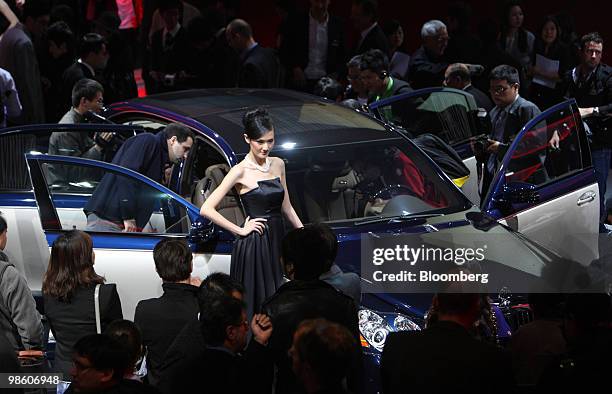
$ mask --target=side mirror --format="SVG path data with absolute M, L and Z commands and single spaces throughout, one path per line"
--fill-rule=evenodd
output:
M 188 238 L 189 242 L 196 245 L 202 243 L 209 241 L 214 238 L 215 234 L 215 228 L 213 223 L 209 220 L 200 217 L 193 221 L 190 228 Z
M 495 196 L 495 201 L 502 212 L 507 211 L 515 204 L 532 204 L 540 201 L 540 196 L 535 185 L 529 183 L 519 182 L 512 182 L 503 186 L 502 191 Z

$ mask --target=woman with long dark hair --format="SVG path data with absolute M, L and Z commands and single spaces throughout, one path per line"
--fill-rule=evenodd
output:
M 97 302 L 99 306 L 101 331 L 112 321 L 123 317 L 120 301 L 115 284 L 104 284 L 105 279 L 94 271 L 94 263 L 95 257 L 92 240 L 87 233 L 75 229 L 59 236 L 53 243 L 48 267 L 43 279 L 42 290 L 44 301 L 45 313 L 56 341 L 54 370 L 64 374 L 64 379 L 69 379 L 72 362 L 72 349 L 77 340 L 88 334 L 95 334 L 97 330 L 95 308 L 95 291 L 99 284 L 99 294 Z
M 206 200 L 201 209 L 201 215 L 206 217 L 221 227 L 235 234 L 237 238 L 234 242 L 231 259 L 231 277 L 244 285 L 249 320 L 258 309 L 265 299 L 275 293 L 276 289 L 282 284 L 283 278 L 280 262 L 280 246 L 284 231 L 283 216 L 289 223 L 291 228 L 303 227 L 302 223 L 291 204 L 287 188 L 284 161 L 279 158 L 269 156 L 274 144 L 274 128 L 269 114 L 264 108 L 258 108 L 247 112 L 243 115 L 244 138 L 250 149 L 244 159 L 230 170 L 221 183 Z M 231 189 L 236 189 L 244 206 L 247 216 L 242 226 L 233 223 L 221 215 L 216 209 L 223 198 Z
M 511 0 L 506 2 L 501 15 L 501 35 L 499 41 L 500 47 L 514 58 L 521 66 L 524 72 L 528 69 L 531 63 L 535 39 L 534 34 L 530 32 L 523 27 L 524 19 L 524 15 L 522 7 L 522 2 L 519 0 Z M 528 84 L 525 80 L 520 87 L 526 89 Z
M 571 53 L 569 48 L 560 39 L 561 33 L 561 29 L 557 19 L 553 16 L 546 16 L 540 30 L 540 34 L 536 40 L 532 65 L 529 71 L 533 78 L 533 82 L 531 86 L 530 98 L 542 111 L 557 103 L 563 101 L 564 89 L 562 82 L 564 73 L 571 67 Z M 556 69 L 547 68 L 544 62 L 557 62 Z

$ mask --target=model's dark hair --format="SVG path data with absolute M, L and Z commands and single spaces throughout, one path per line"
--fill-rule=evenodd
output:
M 55 297 L 60 301 L 65 302 L 69 302 L 72 296 L 77 289 L 81 287 L 87 287 L 104 283 L 104 278 L 96 273 L 93 266 L 93 244 L 90 236 L 85 232 L 78 230 L 71 230 L 59 236 L 52 244 L 50 260 L 42 284 L 42 291 L 44 295 Z
M 129 320 L 122 319 L 113 321 L 109 324 L 104 333 L 112 338 L 116 339 L 121 344 L 122 344 L 129 354 L 130 367 L 134 366 L 140 358 L 142 354 L 142 335 L 135 323 Z
M 580 46 L 581 50 L 584 50 L 589 42 L 593 42 L 597 44 L 603 44 L 603 39 L 601 35 L 597 32 L 591 32 L 582 36 L 580 42 Z
M 87 358 L 94 369 L 102 371 L 107 370 L 113 370 L 113 380 L 121 380 L 130 365 L 129 355 L 127 349 L 116 339 L 104 334 L 92 334 L 81 337 L 75 344 L 74 351 L 77 355 Z
M 166 238 L 159 242 L 155 247 L 153 251 L 154 263 L 158 274 L 164 282 L 177 282 L 189 279 L 192 271 L 192 263 L 193 257 L 192 252 L 185 239 L 180 239 Z
M 233 297 L 224 295 L 212 296 L 204 305 L 200 315 L 200 319 L 202 334 L 207 345 L 214 346 L 222 345 L 226 337 L 226 330 L 228 326 L 236 326 L 242 324 L 242 313 L 245 309 L 245 304 L 241 301 Z
M 369 70 L 375 73 L 380 76 L 383 72 L 387 72 L 389 68 L 389 61 L 387 55 L 378 49 L 370 49 L 362 55 L 361 59 L 360 70 Z
M 371 20 L 374 21 L 377 19 L 378 15 L 378 2 L 375 0 L 353 0 L 353 4 L 355 4 L 362 7 L 363 14 L 371 17 Z
M 506 38 L 509 29 L 508 20 L 511 9 L 516 6 L 520 7 L 522 11 L 523 9 L 522 0 L 508 0 L 504 5 L 501 15 L 501 31 L 500 44 L 501 48 L 505 50 L 506 42 Z M 528 49 L 528 42 L 527 31 L 521 26 L 518 30 L 518 42 L 517 47 L 521 53 L 527 53 Z
M 510 84 L 520 84 L 519 72 L 516 68 L 508 65 L 499 65 L 491 71 L 489 76 L 489 80 L 506 80 Z
M 83 78 L 75 83 L 72 90 L 72 106 L 76 108 L 80 105 L 81 97 L 91 101 L 95 99 L 97 93 L 100 92 L 104 93 L 103 87 L 100 83 L 96 81 L 91 79 Z
M 163 131 L 167 140 L 175 136 L 176 136 L 179 143 L 185 142 L 190 137 L 195 143 L 195 135 L 193 131 L 186 126 L 182 124 L 178 123 L 169 123 Z
M 357 343 L 350 331 L 342 325 L 320 318 L 301 321 L 296 331 L 293 347 L 301 362 L 308 364 L 315 374 L 319 382 L 325 387 L 333 387 L 342 381 L 347 375 L 356 355 Z
M 78 53 L 79 57 L 82 58 L 86 57 L 90 53 L 97 53 L 101 51 L 106 43 L 105 39 L 99 34 L 95 33 L 88 33 L 83 36 L 80 42 Z
M 302 280 L 313 280 L 317 279 L 324 273 L 328 271 L 336 257 L 337 249 L 337 240 L 330 228 L 322 224 L 311 224 L 301 228 L 292 230 L 282 239 L 281 250 L 284 265 L 292 264 L 295 274 L 295 279 Z
M 3 216 L 1 214 L 0 217 L 0 234 L 4 233 L 7 229 L 7 223 Z
M 273 129 L 273 125 L 272 120 L 268 112 L 265 108 L 259 107 L 252 110 L 247 111 L 243 116 L 242 122 L 244 127 L 244 131 L 248 138 L 255 140 L 262 137 L 266 133 Z
M 548 22 L 552 22 L 557 30 L 557 35 L 555 41 L 551 45 L 549 51 L 553 51 L 559 46 L 562 41 L 561 34 L 562 34 L 562 30 L 557 18 L 553 15 L 547 15 L 544 19 L 539 27 L 538 34 L 536 37 L 534 47 L 534 53 L 544 53 L 545 47 L 546 45 L 542 39 L 542 32 L 545 26 Z

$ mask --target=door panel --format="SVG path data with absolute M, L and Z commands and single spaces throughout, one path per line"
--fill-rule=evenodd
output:
M 571 100 L 553 107 L 532 120 L 518 133 L 504 157 L 483 205 L 484 210 L 509 226 L 566 257 L 587 264 L 598 257 L 597 238 L 599 218 L 598 188 L 591 162 L 588 142 L 575 101 Z

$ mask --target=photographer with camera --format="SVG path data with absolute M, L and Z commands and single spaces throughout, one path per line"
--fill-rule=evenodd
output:
M 112 147 L 114 133 L 108 132 L 96 133 L 93 139 L 86 133 L 75 131 L 68 131 L 64 132 L 53 132 L 50 137 L 48 153 L 52 155 L 75 156 L 98 160 L 103 160 L 105 151 Z M 60 120 L 59 124 L 74 124 L 87 122 L 89 113 L 99 113 L 103 107 L 103 96 L 104 90 L 101 84 L 94 80 L 85 78 L 76 82 L 72 90 L 72 107 Z M 54 168 L 50 171 L 51 179 L 54 184 L 63 182 L 69 179 L 73 180 L 78 179 L 82 181 L 84 173 L 76 177 L 65 174 L 58 168 Z M 91 175 L 89 178 L 94 179 Z

